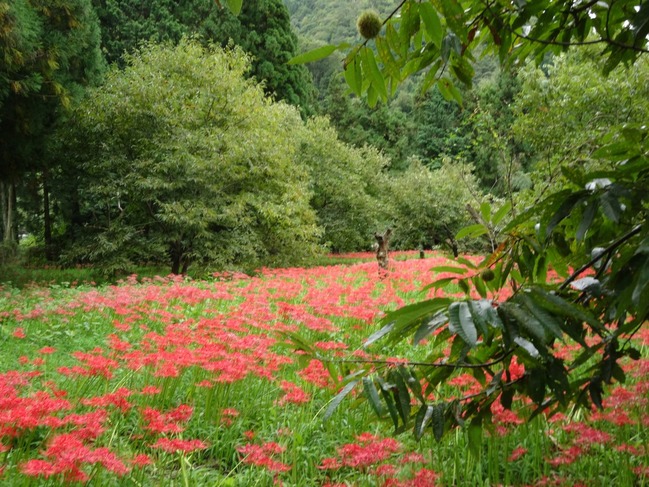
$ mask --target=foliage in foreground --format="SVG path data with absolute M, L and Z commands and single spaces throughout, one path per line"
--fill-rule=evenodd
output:
M 477 223 L 457 236 L 489 235 L 495 250 L 467 275 L 462 269 L 457 278 L 431 284 L 438 289 L 455 280 L 465 292 L 466 299 L 437 298 L 410 306 L 386 317 L 383 330 L 368 340 L 370 344 L 384 337 L 394 343 L 412 335 L 415 343 L 439 330 L 455 342 L 450 357 L 437 353 L 405 370 L 415 378 L 407 380 L 366 367 L 351 376 L 340 398 L 362 382 L 378 414 L 386 407 L 397 429 L 414 424 L 415 435 L 421 437 L 431 423 L 435 437 L 440 438 L 445 431 L 469 422 L 474 436 L 482 435 L 482 425 L 490 421 L 492 404 L 498 399 L 507 409 L 514 394 L 523 394 L 535 406 L 529 411 L 532 417 L 550 409 L 554 414 L 575 407 L 602 407 L 604 386 L 626 380 L 618 361 L 625 356 L 636 358 L 641 354 L 620 337 L 639 332 L 649 316 L 649 235 L 647 181 L 649 174 L 649 135 L 646 125 L 636 125 L 625 120 L 612 128 L 600 147 L 586 158 L 597 163 L 589 167 L 562 163 L 558 167 L 566 180 L 523 211 L 512 206 L 513 222 L 505 228 L 502 238 L 494 239 L 496 221 L 504 216 L 486 204 L 473 213 Z M 606 74 L 620 65 L 630 65 L 649 52 L 649 7 L 643 2 L 496 2 L 466 1 L 419 2 L 404 0 L 385 20 L 381 35 L 357 45 L 326 45 L 292 59 L 296 63 L 319 60 L 339 50 L 345 50 L 344 75 L 351 90 L 373 106 L 380 100 L 386 101 L 400 83 L 416 72 L 423 73 L 423 91 L 435 85 L 446 99 L 462 103 L 462 95 L 453 80 L 470 87 L 474 77 L 474 52 L 497 53 L 502 64 L 510 65 L 533 58 L 539 63 L 573 45 L 599 45 L 605 58 L 601 71 Z M 481 384 L 483 389 L 459 402 L 430 403 L 420 394 L 420 377 L 432 388 L 446 382 L 453 369 L 468 369 Z M 581 353 L 569 359 L 556 352 L 556 344 L 569 339 L 578 343 Z M 527 374 L 513 379 L 509 367 L 513 360 L 526 365 Z M 514 294 L 499 301 L 489 294 L 511 285 Z M 549 271 L 557 271 L 562 279 L 551 279 Z M 411 397 L 418 400 L 416 412 L 411 409 Z M 588 148 L 579 146 L 576 153 L 582 156 Z M 381 400 L 377 390 L 388 390 Z
M 337 408 L 330 421 L 323 421 L 343 384 L 337 374 L 360 360 L 386 360 L 361 345 L 384 311 L 422 298 L 421 283 L 430 279 L 430 267 L 449 264 L 446 258 L 395 260 L 387 279 L 379 280 L 375 261 L 348 266 L 267 271 L 257 278 L 221 274 L 208 281 L 193 281 L 177 277 L 148 279 L 138 285 L 134 277 L 113 287 L 67 286 L 37 287 L 20 291 L 5 287 L 0 290 L 1 337 L 4 352 L 0 358 L 0 448 L 3 458 L 0 476 L 3 485 L 59 485 L 80 482 L 92 485 L 338 485 L 422 486 L 443 485 L 575 485 L 581 482 L 628 486 L 645 482 L 649 468 L 646 408 L 649 391 L 646 380 L 648 335 L 637 336 L 631 341 L 644 352 L 641 360 L 621 363 L 630 382 L 615 387 L 604 401 L 605 410 L 586 416 L 541 415 L 531 424 L 522 424 L 526 401 L 514 396 L 511 412 L 496 400 L 491 407 L 494 424 L 483 437 L 476 437 L 469 427 L 436 443 L 416 442 L 410 433 L 389 437 L 390 427 L 367 426 L 371 411 L 367 402 L 355 401 L 356 407 Z M 462 370 L 451 369 L 448 383 L 432 388 L 423 384 L 421 394 L 436 404 L 481 391 L 480 383 Z M 438 348 L 451 355 L 454 347 L 440 332 L 415 347 L 394 347 L 394 355 L 419 361 Z M 309 338 L 319 358 L 297 355 L 284 337 L 297 333 Z M 389 369 L 396 381 L 410 377 L 395 357 Z M 513 379 L 526 375 L 526 366 L 512 363 L 509 368 Z M 578 353 L 571 341 L 556 347 L 567 357 Z M 436 277 L 452 277 L 454 273 L 444 272 Z M 440 427 L 434 414 L 434 429 Z M 422 295 L 434 296 L 432 289 Z

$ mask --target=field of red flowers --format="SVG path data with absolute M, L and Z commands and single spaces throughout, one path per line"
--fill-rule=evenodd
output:
M 523 421 L 516 412 L 494 405 L 495 426 L 484 436 L 480 457 L 470 454 L 465 433 L 460 429 L 437 442 L 429 434 L 418 444 L 409 432 L 394 436 L 390 424 L 378 422 L 366 402 L 348 397 L 331 418 L 323 422 L 323 413 L 339 388 L 325 362 L 296 352 L 286 338 L 286 333 L 298 333 L 330 360 L 368 356 L 361 343 L 377 328 L 376 320 L 385 312 L 426 296 L 419 290 L 432 279 L 431 268 L 447 262 L 443 256 L 394 261 L 388 276 L 380 280 L 375 262 L 302 269 L 265 270 L 255 277 L 226 273 L 201 282 L 175 277 L 138 280 L 135 276 L 114 286 L 68 285 L 20 289 L 0 288 L 0 452 L 0 485 L 242 485 L 330 486 L 535 485 L 649 485 L 649 379 L 649 329 L 635 337 L 643 358 L 625 363 L 626 383 L 612 385 L 607 392 L 604 411 Z M 470 392 L 475 385 L 471 377 L 457 372 L 446 387 L 430 394 L 447 395 Z M 404 343 L 386 354 L 399 357 L 419 355 L 422 351 Z

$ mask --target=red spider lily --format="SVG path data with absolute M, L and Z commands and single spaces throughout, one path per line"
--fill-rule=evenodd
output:
M 132 395 L 132 391 L 125 388 L 120 388 L 113 393 L 86 399 L 82 399 L 81 402 L 84 405 L 100 407 L 114 406 L 124 412 L 126 412 L 133 406 L 126 398 Z
M 140 467 L 148 465 L 153 464 L 153 460 L 147 455 L 143 454 L 136 454 L 130 462 L 132 466 Z
M 298 374 L 304 380 L 313 384 L 318 387 L 324 388 L 331 384 L 331 378 L 327 370 L 321 361 L 313 359 L 309 362 L 308 366 L 301 370 Z
M 302 404 L 310 401 L 310 396 L 304 391 L 300 387 L 293 383 L 288 381 L 282 381 L 280 384 L 280 388 L 285 392 L 284 396 L 279 399 L 278 402 L 279 405 L 284 405 L 288 403 L 298 404 Z
M 169 453 L 180 452 L 188 453 L 197 450 L 204 449 L 208 447 L 207 443 L 197 439 L 189 440 L 160 438 L 150 447 L 161 449 Z
M 563 451 L 558 455 L 553 458 L 547 460 L 550 465 L 555 466 L 564 465 L 568 465 L 573 463 L 582 455 L 583 451 L 579 446 L 573 446 L 568 449 Z
M 283 472 L 288 471 L 292 468 L 290 466 L 273 459 L 272 456 L 280 454 L 284 452 L 285 448 L 274 442 L 269 442 L 261 445 L 251 444 L 247 444 L 241 447 L 237 447 L 237 451 L 243 455 L 242 462 L 262 467 L 272 472 Z
M 12 336 L 15 338 L 22 339 L 26 338 L 26 334 L 23 328 L 21 327 L 19 327 L 13 330 Z
M 517 460 L 526 454 L 529 451 L 525 448 L 520 446 L 516 448 L 515 448 L 510 455 L 506 461 L 513 462 Z
M 165 414 L 153 408 L 147 407 L 142 412 L 142 417 L 145 422 L 144 429 L 151 432 L 160 433 L 181 433 L 185 428 L 178 423 L 186 422 L 191 418 L 193 411 L 193 407 L 186 405 L 181 405 Z
M 86 464 L 101 464 L 108 470 L 120 476 L 126 474 L 130 469 L 107 448 L 92 449 L 86 446 L 82 440 L 75 434 L 65 433 L 53 437 L 42 455 L 50 460 L 33 459 L 21 464 L 21 471 L 30 476 L 43 476 L 47 478 L 54 475 L 62 475 L 66 481 L 87 481 L 89 477 L 81 468 Z
M 338 456 L 343 466 L 362 469 L 383 461 L 401 449 L 401 444 L 396 440 L 392 438 L 382 439 L 369 433 L 364 433 L 356 437 L 359 443 L 349 443 L 338 448 Z
M 576 444 L 588 446 L 594 444 L 602 444 L 611 441 L 612 437 L 607 433 L 577 422 L 578 423 L 569 423 L 563 427 L 564 431 L 569 432 L 576 432 L 577 436 L 574 441 Z

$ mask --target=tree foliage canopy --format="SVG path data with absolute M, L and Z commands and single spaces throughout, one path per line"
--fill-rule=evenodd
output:
M 117 270 L 127 268 L 129 260 L 171 263 L 173 273 L 185 270 L 190 262 L 203 262 L 223 266 L 234 263 L 248 266 L 294 262 L 314 252 L 317 234 L 314 214 L 308 204 L 307 169 L 294 159 L 293 127 L 302 123 L 296 110 L 285 104 L 272 103 L 257 84 L 243 78 L 250 62 L 240 49 L 204 48 L 194 41 L 183 41 L 176 47 L 150 45 L 129 58 L 126 69 L 112 69 L 101 87 L 91 92 L 71 116 L 62 136 L 68 143 L 61 150 L 76 156 L 72 162 L 80 172 L 77 190 L 80 221 L 84 222 L 86 238 L 78 242 L 71 255 L 111 265 Z

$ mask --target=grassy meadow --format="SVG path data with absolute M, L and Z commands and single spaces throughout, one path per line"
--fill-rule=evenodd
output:
M 642 353 L 640 360 L 624 362 L 627 383 L 608 386 L 603 411 L 535 418 L 530 424 L 522 421 L 524 401 L 515 402 L 512 412 L 494 403 L 495 426 L 484 433 L 479 457 L 469 452 L 467 433 L 460 429 L 446 435 L 438 444 L 430 433 L 417 444 L 411 431 L 395 434 L 390 422 L 379 422 L 368 404 L 359 397 L 347 397 L 328 421 L 323 421 L 324 412 L 341 387 L 326 366 L 338 360 L 384 356 L 417 358 L 425 355 L 426 345 L 399 344 L 394 350 L 363 349 L 363 341 L 378 328 L 377 319 L 385 312 L 428 295 L 420 289 L 433 278 L 429 268 L 446 263 L 444 256 L 429 254 L 425 260 L 395 253 L 388 276 L 380 280 L 376 262 L 370 254 L 351 256 L 349 263 L 316 267 L 264 270 L 254 277 L 226 273 L 200 280 L 178 277 L 128 278 L 110 286 L 70 281 L 21 287 L 0 284 L 0 486 L 62 485 L 131 486 L 490 486 L 494 485 L 623 486 L 649 485 L 649 328 L 633 338 Z M 447 386 L 427 392 L 429 399 L 466 395 L 475 386 L 474 379 L 458 370 Z M 297 352 L 285 336 L 294 332 L 313 342 L 321 361 Z M 565 355 L 576 349 L 567 343 Z

